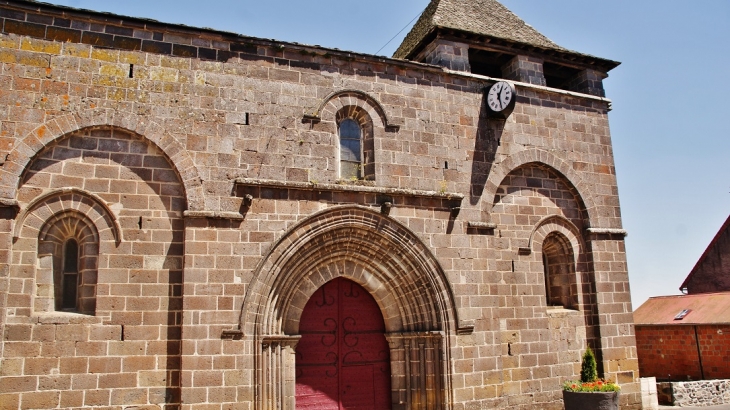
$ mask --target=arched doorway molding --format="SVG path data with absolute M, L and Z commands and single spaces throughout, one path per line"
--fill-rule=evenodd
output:
M 448 408 L 450 392 L 448 336 L 453 335 L 459 323 L 453 295 L 447 278 L 435 258 L 419 238 L 398 222 L 364 207 L 343 206 L 326 210 L 302 221 L 276 243 L 257 270 L 244 302 L 240 325 L 245 335 L 253 335 L 255 344 L 258 409 L 278 408 L 294 409 L 294 355 L 301 312 L 313 293 L 328 281 L 343 276 L 357 283 L 371 293 L 382 311 L 391 352 L 393 400 L 414 409 Z

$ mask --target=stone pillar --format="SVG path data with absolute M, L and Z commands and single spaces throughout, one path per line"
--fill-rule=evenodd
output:
M 14 225 L 14 220 L 17 215 L 17 207 L 12 203 L 4 204 L 0 199 L 0 335 L 3 335 L 3 340 L 0 340 L 0 367 L 4 358 L 5 323 L 7 312 L 7 299 L 10 288 L 10 283 L 9 279 L 10 271 L 10 263 L 12 259 L 12 233 Z
M 441 333 L 433 332 L 413 332 L 409 333 L 397 333 L 385 334 L 391 349 L 391 360 L 392 388 L 394 400 L 393 405 L 393 410 L 440 410 L 445 409 L 444 404 L 443 355 L 443 337 Z
M 442 66 L 456 71 L 471 72 L 471 67 L 469 61 L 469 48 L 468 44 L 446 40 L 441 38 L 437 38 L 424 49 L 415 60 L 425 63 Z
M 597 234 L 593 233 L 589 241 L 593 262 L 596 297 L 596 308 L 598 319 L 600 338 L 600 355 L 605 379 L 614 381 L 621 385 L 621 408 L 633 409 L 640 408 L 641 398 L 638 363 L 628 276 L 623 235 L 613 234 Z
M 596 70 L 587 69 L 582 71 L 570 80 L 568 87 L 569 90 L 601 97 L 605 97 L 605 91 L 603 87 L 602 80 L 608 76 L 607 74 Z
M 521 55 L 516 56 L 502 67 L 502 74 L 505 79 L 507 79 L 532 84 L 544 86 L 547 84 L 544 76 L 543 64 L 543 60 L 538 58 Z
M 257 410 L 295 410 L 295 385 L 296 381 L 295 360 L 295 347 L 302 336 L 291 336 L 281 335 L 264 337 L 260 345 L 260 351 L 257 360 L 257 381 L 256 385 L 257 393 Z
M 646 378 L 640 378 L 641 384 L 642 402 L 643 410 L 659 410 L 657 391 L 657 385 L 655 377 L 648 377 Z

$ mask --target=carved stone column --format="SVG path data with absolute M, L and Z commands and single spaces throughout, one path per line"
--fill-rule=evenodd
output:
M 257 367 L 256 372 L 257 410 L 295 410 L 295 385 L 296 381 L 295 364 L 295 347 L 302 336 L 277 335 L 279 336 L 266 336 L 261 339 L 260 348 L 256 361 Z
M 386 335 L 391 351 L 392 389 L 394 394 L 393 410 L 403 409 L 434 410 L 446 409 L 444 389 L 443 353 L 443 335 L 438 332 L 412 332 L 410 333 L 391 333 Z

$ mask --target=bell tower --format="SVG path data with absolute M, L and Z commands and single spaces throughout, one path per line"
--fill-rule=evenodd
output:
M 543 35 L 495 0 L 433 0 L 392 57 L 442 66 L 451 70 L 472 73 L 502 79 L 605 97 L 602 80 L 607 77 L 607 72 L 616 67 L 619 63 L 570 50 L 560 46 Z

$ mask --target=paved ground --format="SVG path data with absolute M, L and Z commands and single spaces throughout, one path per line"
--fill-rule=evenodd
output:
M 709 406 L 703 407 L 683 407 L 663 406 L 659 405 L 659 409 L 689 410 L 730 410 L 730 405 L 726 404 L 726 405 Z

